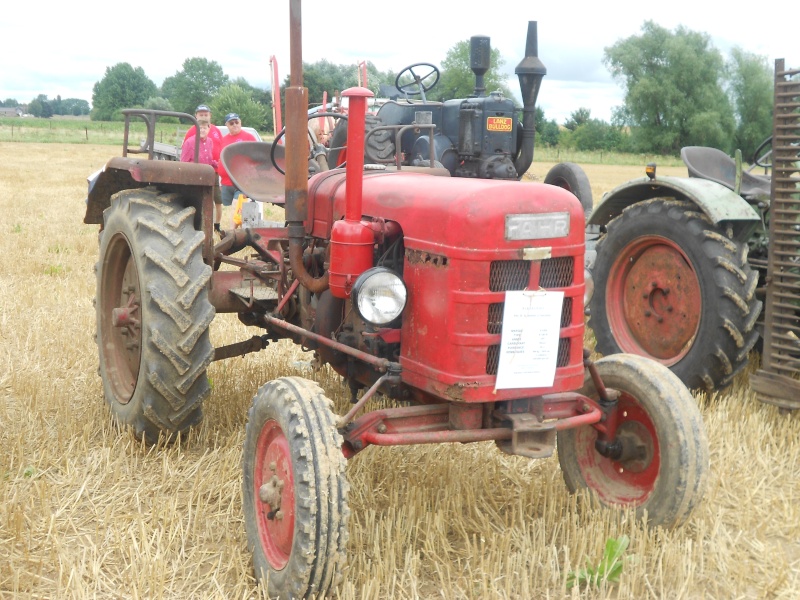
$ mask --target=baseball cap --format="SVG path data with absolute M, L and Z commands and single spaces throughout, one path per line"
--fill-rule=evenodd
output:
M 211 112 L 211 110 L 208 105 L 203 104 L 199 104 L 201 105 L 198 105 L 195 112 L 199 112 L 204 111 Z
M 234 119 L 239 120 L 241 120 L 238 114 L 236 113 L 230 113 L 226 115 L 225 119 L 225 123 L 226 123 Z

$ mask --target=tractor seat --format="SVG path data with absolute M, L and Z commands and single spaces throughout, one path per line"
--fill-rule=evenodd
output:
M 681 149 L 681 158 L 688 168 L 689 176 L 713 181 L 733 190 L 735 186 L 736 166 L 734 159 L 716 148 L 695 146 L 688 146 Z M 744 197 L 770 197 L 771 179 L 767 176 L 757 176 L 743 170 L 742 174 L 740 194 Z

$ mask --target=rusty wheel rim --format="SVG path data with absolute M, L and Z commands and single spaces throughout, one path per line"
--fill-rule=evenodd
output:
M 101 349 L 104 359 L 106 380 L 110 383 L 115 399 L 122 404 L 127 404 L 133 395 L 140 370 L 142 338 L 141 323 L 141 291 L 138 271 L 127 240 L 124 235 L 118 233 L 109 242 L 102 267 L 102 279 L 100 287 L 101 319 Z
M 610 327 L 622 352 L 645 355 L 667 366 L 673 365 L 683 359 L 692 347 L 699 328 L 702 305 L 701 288 L 698 276 L 688 258 L 678 245 L 665 237 L 649 236 L 634 241 L 621 252 L 610 272 L 607 286 L 606 307 Z
M 253 484 L 259 537 L 263 551 L 269 563 L 276 571 L 285 567 L 291 555 L 294 533 L 294 478 L 289 443 L 276 420 L 268 420 L 261 429 L 256 448 L 256 460 Z
M 594 490 L 604 502 L 611 504 L 638 506 L 646 502 L 654 490 L 661 466 L 659 442 L 655 426 L 649 415 L 632 395 L 623 392 L 618 401 L 618 416 L 617 439 L 623 443 L 626 458 L 616 460 L 604 457 L 595 450 L 597 431 L 591 427 L 581 427 L 576 430 L 576 450 L 578 465 L 584 480 L 590 489 Z

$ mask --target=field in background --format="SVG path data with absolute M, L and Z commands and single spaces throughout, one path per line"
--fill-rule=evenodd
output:
M 329 371 L 308 371 L 309 357 L 283 341 L 260 353 L 213 364 L 209 371 L 213 386 L 202 426 L 178 446 L 145 448 L 112 425 L 102 398 L 94 338 L 94 264 L 97 258 L 97 227 L 82 224 L 87 176 L 120 150 L 105 145 L 0 143 L 0 420 L 0 598 L 259 598 L 262 592 L 252 579 L 241 511 L 240 462 L 247 408 L 259 384 L 289 373 L 317 379 L 342 411 L 348 404 L 348 392 Z M 568 495 L 555 457 L 535 462 L 502 454 L 491 444 L 369 449 L 349 462 L 351 520 L 348 569 L 340 598 L 719 598 L 796 598 L 800 583 L 800 414 L 785 415 L 754 400 L 745 373 L 725 393 L 698 396 L 711 446 L 710 488 L 705 500 L 683 529 L 648 531 L 627 512 L 598 508 L 589 497 Z M 600 561 L 607 539 L 625 534 L 631 539 L 620 583 L 589 590 L 565 590 L 569 572 Z M 617 184 L 644 173 L 640 166 L 585 165 L 596 199 Z M 217 346 L 254 335 L 231 315 L 221 315 L 212 323 L 212 340 Z M 531 178 L 542 180 L 550 164 L 534 162 Z
M 74 118 L 52 118 L 48 119 L 0 117 L 0 142 L 92 144 L 107 144 L 121 147 L 124 133 L 124 122 L 102 122 L 90 121 L 88 117 Z M 568 161 L 584 164 L 633 165 L 640 167 L 635 176 L 644 176 L 643 166 L 651 161 L 667 167 L 683 166 L 680 160 L 676 157 L 624 154 L 613 152 L 581 152 L 555 148 L 537 147 L 535 150 L 536 160 L 556 163 Z M 159 119 L 156 128 L 156 141 L 171 144 L 178 144 L 189 125 L 185 123 L 168 123 Z M 132 121 L 130 139 L 130 143 L 135 145 L 147 136 L 143 120 L 137 118 Z M 269 141 L 273 138 L 272 132 L 259 132 L 265 141 Z

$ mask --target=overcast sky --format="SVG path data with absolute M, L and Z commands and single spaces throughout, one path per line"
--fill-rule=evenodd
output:
M 499 4 L 429 0 L 425 2 L 365 2 L 361 0 L 304 0 L 303 5 L 303 60 L 310 63 L 324 58 L 339 64 L 355 64 L 370 59 L 380 70 L 398 70 L 414 62 L 430 62 L 439 65 L 452 45 L 473 35 L 490 35 L 492 47 L 500 50 L 510 76 L 508 87 L 516 92 L 519 84 L 512 71 L 524 54 L 528 20 L 538 21 L 539 57 L 548 69 L 537 101 L 547 118 L 562 123 L 578 108 L 590 108 L 592 117 L 609 121 L 613 107 L 621 105 L 623 89 L 610 76 L 602 61 L 604 48 L 640 32 L 647 19 L 673 31 L 680 24 L 693 31 L 707 33 L 726 59 L 734 46 L 766 57 L 772 67 L 776 58 L 786 58 L 787 67 L 800 67 L 800 26 L 796 18 L 797 0 L 784 0 L 748 6 L 746 11 L 706 0 L 674 0 L 651 3 L 628 0 L 604 2 L 535 2 L 531 0 L 508 0 Z M 250 2 L 235 0 L 212 4 L 139 0 L 133 3 L 110 5 L 99 0 L 85 0 L 41 7 L 35 15 L 24 11 L 6 11 L 0 19 L 0 98 L 28 102 L 39 94 L 86 99 L 91 103 L 92 88 L 109 67 L 122 61 L 141 68 L 158 85 L 181 69 L 185 58 L 202 57 L 218 62 L 230 78 L 243 77 L 256 87 L 270 87 L 270 56 L 276 56 L 282 82 L 289 67 L 289 0 Z

